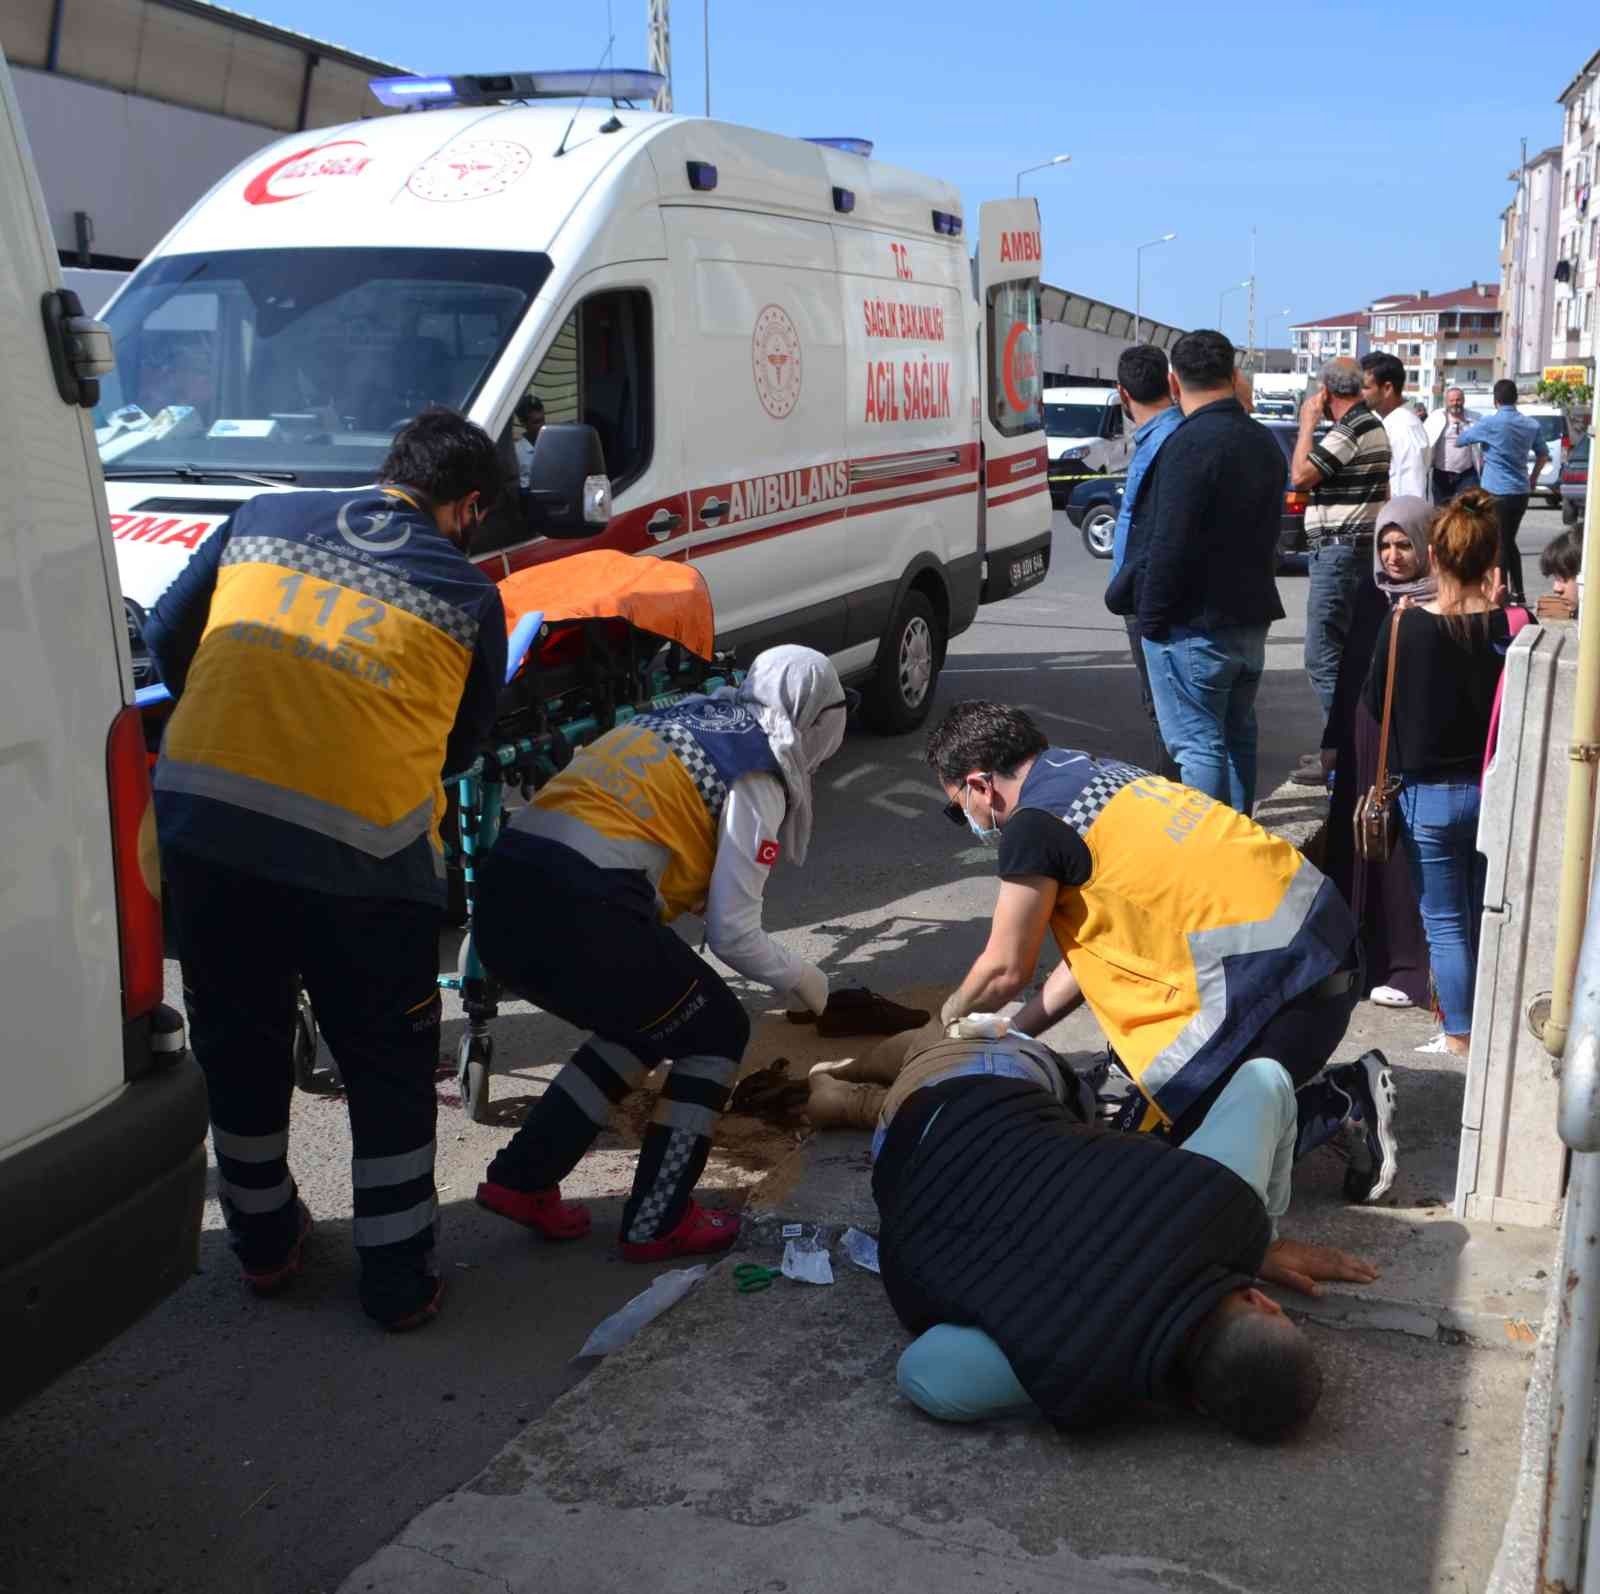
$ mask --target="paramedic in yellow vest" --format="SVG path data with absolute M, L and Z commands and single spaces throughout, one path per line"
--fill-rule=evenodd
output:
M 346 1086 L 352 1143 L 353 1225 L 363 1310 L 386 1329 L 413 1328 L 435 1314 L 441 1284 L 434 1262 L 434 1072 L 439 1056 L 438 938 L 445 898 L 441 772 L 469 764 L 491 729 L 507 651 L 501 597 L 462 551 L 501 486 L 492 440 L 455 412 L 431 409 L 398 432 L 375 487 L 336 492 L 263 493 L 243 504 L 202 546 L 154 610 L 145 638 L 176 701 L 154 777 L 157 823 L 194 1049 L 207 1077 L 222 1208 L 245 1278 L 259 1295 L 279 1291 L 297 1274 L 312 1221 L 288 1166 L 291 1040 L 302 979 Z
M 511 820 L 482 871 L 475 908 L 474 940 L 485 964 L 507 988 L 591 1033 L 546 1089 L 511 1142 L 494 1158 L 476 1196 L 481 1205 L 550 1239 L 579 1239 L 591 1226 L 583 1206 L 561 1200 L 559 1186 L 607 1123 L 610 1108 L 661 1062 L 671 1066 L 643 1140 L 619 1238 L 624 1259 L 645 1262 L 724 1250 L 738 1238 L 738 1216 L 701 1207 L 692 1197 L 749 1037 L 749 1018 L 726 982 L 669 925 L 681 913 L 703 914 L 708 948 L 735 970 L 820 1016 L 829 999 L 827 977 L 761 929 L 763 893 L 779 858 L 802 864 L 812 835 L 812 776 L 844 739 L 848 697 L 828 659 L 807 648 L 785 645 L 758 655 L 742 685 L 634 718 L 586 747 Z
M 1292 846 L 1211 797 L 1129 765 L 1051 746 L 1026 712 L 973 700 L 954 706 L 929 738 L 927 757 L 947 797 L 946 817 L 997 848 L 1000 887 L 987 945 L 942 1011 L 944 1022 L 1001 1008 L 1033 980 L 1045 935 L 1053 935 L 1063 960 L 1013 1020 L 1013 1027 L 1035 1038 L 1086 1001 L 1132 1085 L 1118 1127 L 1161 1131 L 1180 1144 L 1195 1130 L 1243 1061 L 1264 1056 L 1282 1065 L 1298 1091 L 1300 1156 L 1347 1125 L 1359 1131 L 1368 1153 L 1365 1168 L 1353 1163 L 1345 1191 L 1352 1199 L 1377 1200 L 1395 1177 L 1392 1076 L 1380 1052 L 1326 1071 L 1361 991 L 1354 924 L 1336 888 Z

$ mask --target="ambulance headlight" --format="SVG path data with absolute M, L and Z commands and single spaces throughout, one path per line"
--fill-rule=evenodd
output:
M 588 524 L 603 528 L 609 524 L 612 517 L 612 492 L 610 478 L 604 475 L 591 475 L 585 479 L 583 491 L 583 507 L 584 519 Z

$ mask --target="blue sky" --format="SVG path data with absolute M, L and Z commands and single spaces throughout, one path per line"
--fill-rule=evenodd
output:
M 1255 226 L 1259 317 L 1289 306 L 1297 320 L 1347 311 L 1379 294 L 1497 279 L 1498 220 L 1524 134 L 1531 153 L 1560 140 L 1558 94 L 1599 44 L 1561 7 L 1351 1 L 1335 6 L 1017 0 L 993 4 L 891 0 L 710 0 L 712 114 L 792 134 L 852 134 L 874 138 L 879 157 L 956 181 L 974 220 L 979 201 L 1012 193 L 1018 169 L 1067 151 L 1073 163 L 1023 180 L 1041 201 L 1048 280 L 1131 307 L 1135 244 L 1173 230 L 1178 240 L 1144 252 L 1144 313 L 1182 326 L 1215 325 L 1219 290 L 1249 275 L 1251 226 Z M 646 0 L 544 0 L 544 4 L 440 6 L 439 0 L 234 0 L 262 18 L 426 71 L 592 66 L 602 55 L 611 16 L 617 65 L 646 65 Z M 704 108 L 702 0 L 673 0 L 674 91 L 680 112 Z M 1246 294 L 1228 297 L 1224 330 L 1243 341 Z

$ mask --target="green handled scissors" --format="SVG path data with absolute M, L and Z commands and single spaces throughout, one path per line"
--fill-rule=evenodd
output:
M 769 1288 L 775 1280 L 782 1276 L 780 1269 L 769 1268 L 753 1263 L 745 1263 L 734 1267 L 733 1276 L 738 1293 L 753 1293 Z

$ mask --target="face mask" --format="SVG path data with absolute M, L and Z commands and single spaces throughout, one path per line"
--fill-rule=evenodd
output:
M 992 825 L 987 828 L 981 827 L 973 817 L 964 799 L 963 808 L 970 831 L 986 846 L 997 846 L 1000 836 L 999 827 Z

